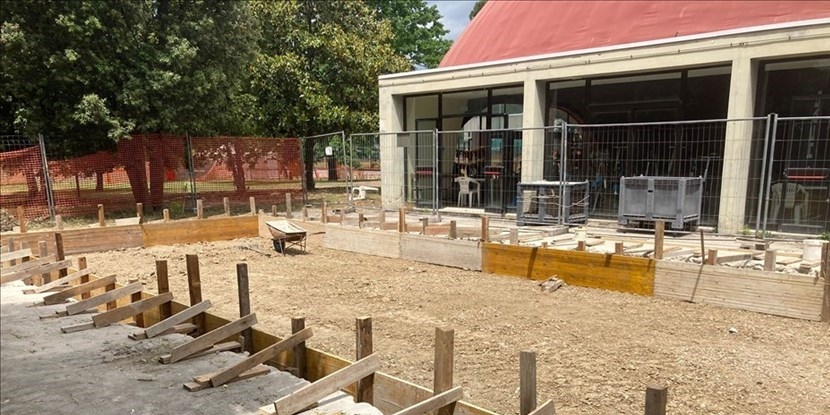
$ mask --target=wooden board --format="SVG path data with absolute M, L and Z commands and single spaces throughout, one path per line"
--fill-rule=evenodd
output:
M 231 383 L 267 374 L 271 371 L 269 367 L 263 365 L 259 365 L 238 375 L 226 382 L 227 383 Z M 211 387 L 209 379 L 205 379 L 206 375 L 194 377 L 194 382 L 185 383 L 183 386 L 187 391 L 194 392 L 199 391 Z
M 196 352 L 206 349 L 220 341 L 229 337 L 237 334 L 243 330 L 251 327 L 257 323 L 256 313 L 254 313 L 224 325 L 184 344 L 178 346 L 173 349 L 170 354 L 170 364 L 184 359 Z
M 644 295 L 653 295 L 654 281 L 655 261 L 648 259 L 606 254 L 525 247 L 486 243 L 483 248 L 482 257 L 482 271 L 489 273 L 516 276 L 536 280 L 545 280 L 555 275 L 569 284 L 578 286 Z
M 333 249 L 391 258 L 400 258 L 400 234 L 396 232 L 388 232 L 376 230 L 355 228 L 346 226 L 334 225 L 330 225 L 326 227 L 326 232 L 324 240 L 325 247 Z
M 396 415 L 419 415 L 432 412 L 453 403 L 463 398 L 463 392 L 461 387 L 456 387 L 434 396 L 393 414 Z
M 126 304 L 115 309 L 93 316 L 93 322 L 97 328 L 104 327 L 113 324 L 142 313 L 152 308 L 154 308 L 173 299 L 173 294 L 168 292 L 160 295 L 150 297 L 133 303 Z
M 98 252 L 118 249 L 142 247 L 142 239 L 140 227 L 136 225 L 124 226 L 98 228 L 75 229 L 71 230 L 61 231 L 63 238 L 64 249 L 65 255 L 73 255 L 91 252 Z
M 94 272 L 93 268 L 87 268 L 70 274 L 65 277 L 60 278 L 38 287 L 33 290 L 34 293 L 42 293 L 50 290 L 54 288 L 71 282 L 84 276 L 89 275 Z
M 316 403 L 320 400 L 346 386 L 350 385 L 380 369 L 380 359 L 377 354 L 373 354 L 348 366 L 297 390 L 290 394 L 279 399 L 274 402 L 274 407 L 277 415 L 292 415 Z
M 212 305 L 210 300 L 205 300 L 175 314 L 168 318 L 149 327 L 145 331 L 146 337 L 149 338 L 155 337 L 175 326 L 181 324 L 190 319 L 208 310 Z
M 189 323 L 184 323 L 182 324 L 176 325 L 158 334 L 160 336 L 172 334 L 189 334 L 197 329 L 196 325 Z M 148 338 L 144 330 L 139 332 L 129 334 L 128 337 L 133 340 L 144 340 Z
M 51 255 L 46 257 L 31 261 L 21 263 L 13 266 L 7 267 L 3 267 L 0 273 L 3 277 L 16 273 L 51 263 L 56 261 L 56 257 L 53 255 Z
M 259 218 L 255 216 L 237 216 L 235 217 L 222 217 L 199 220 L 188 220 L 164 223 L 156 223 L 140 225 L 143 238 L 143 246 L 167 245 L 228 240 L 258 236 L 258 224 Z
M 288 350 L 312 337 L 313 332 L 310 327 L 302 330 L 273 345 L 258 352 L 244 360 L 208 377 L 212 387 L 217 387 L 229 382 L 242 374 Z
M 459 240 L 454 240 L 418 235 L 402 235 L 400 239 L 400 256 L 404 259 L 477 271 L 481 271 L 481 244 L 475 241 Z
M 0 262 L 6 262 L 19 259 L 31 257 L 33 252 L 29 249 L 22 250 L 5 253 L 0 254 Z
M 183 358 L 182 360 L 186 360 L 217 353 L 225 351 L 229 351 L 239 349 L 242 347 L 241 343 L 234 341 L 228 341 L 230 342 L 219 343 L 212 346 L 208 348 L 189 355 Z M 167 364 L 173 363 L 170 359 L 170 355 L 169 354 L 160 356 L 158 360 L 160 363 Z
M 655 282 L 655 296 L 692 302 L 709 304 L 788 317 L 820 321 L 823 292 L 822 282 L 807 276 L 713 266 L 662 261 L 657 264 Z
M 48 305 L 60 303 L 72 297 L 86 293 L 96 289 L 105 287 L 116 282 L 116 276 L 107 276 L 107 277 L 96 279 L 91 279 L 89 282 L 68 288 L 62 291 L 44 297 L 44 303 Z
M 132 284 L 109 291 L 101 294 L 66 306 L 66 311 L 67 315 L 73 315 L 118 299 L 142 291 L 142 285 L 139 281 Z

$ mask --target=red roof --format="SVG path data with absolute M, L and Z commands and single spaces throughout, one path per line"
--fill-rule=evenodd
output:
M 510 1 L 490 0 L 469 25 L 444 57 L 440 66 L 445 67 L 616 45 L 756 26 L 830 17 L 830 1 Z

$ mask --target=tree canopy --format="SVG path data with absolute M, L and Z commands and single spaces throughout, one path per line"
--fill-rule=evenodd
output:
M 470 12 L 469 17 L 470 20 L 472 21 L 475 17 L 481 10 L 487 2 L 489 0 L 477 0 Z
M 429 68 L 437 67 L 443 57 L 452 45 L 452 41 L 443 37 L 449 32 L 440 21 L 441 15 L 435 5 L 429 5 L 423 0 L 366 0 L 366 2 L 381 18 L 388 19 L 391 23 L 393 35 L 392 45 L 397 52 L 408 59 L 413 67 L 418 66 Z

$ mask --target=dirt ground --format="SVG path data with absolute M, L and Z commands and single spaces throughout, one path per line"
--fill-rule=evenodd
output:
M 115 274 L 122 283 L 135 276 L 155 291 L 154 259 L 168 259 L 171 289 L 179 301 L 188 302 L 184 254 L 199 254 L 203 297 L 214 302 L 213 312 L 231 319 L 238 314 L 235 263 L 248 263 L 253 310 L 258 314 L 259 328 L 281 336 L 289 333 L 291 316 L 305 316 L 315 332 L 309 346 L 345 357 L 354 357 L 354 318 L 360 316 L 373 316 L 375 349 L 383 359 L 383 371 L 427 387 L 431 386 L 434 328 L 444 325 L 455 329 L 455 384 L 463 386 L 467 401 L 504 414 L 518 413 L 519 351 L 536 350 L 539 402 L 554 399 L 558 414 L 642 414 L 646 384 L 665 383 L 669 388 L 668 412 L 674 414 L 825 414 L 830 404 L 830 325 L 708 306 L 569 286 L 550 294 L 542 294 L 534 281 L 325 249 L 322 234 L 311 235 L 307 254 L 276 255 L 268 239 L 243 239 L 223 242 L 133 249 L 85 255 L 99 276 Z M 270 253 L 270 258 L 243 246 Z

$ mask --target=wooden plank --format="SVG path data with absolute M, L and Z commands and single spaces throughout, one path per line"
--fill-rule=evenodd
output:
M 320 400 L 346 386 L 354 383 L 370 374 L 375 372 L 381 368 L 380 360 L 377 354 L 372 355 L 360 360 L 349 366 L 333 373 L 319 380 L 275 401 L 274 406 L 277 415 L 292 415 L 316 403 Z
M 64 255 L 73 255 L 94 252 L 98 252 L 119 249 L 142 247 L 142 237 L 140 225 L 126 225 L 124 226 L 99 228 L 85 228 L 81 229 L 65 230 L 60 233 L 65 251 Z
M 232 381 L 235 378 L 263 363 L 275 357 L 279 354 L 292 348 L 302 342 L 312 337 L 313 333 L 311 328 L 306 328 L 271 346 L 262 350 L 246 359 L 219 372 L 208 376 L 211 387 L 217 387 Z
M 172 334 L 188 334 L 196 330 L 196 326 L 191 323 L 185 323 L 176 325 L 158 334 L 158 336 L 162 336 Z M 129 334 L 128 337 L 133 340 L 143 340 L 148 338 L 144 331 Z
M 263 365 L 259 365 L 242 373 L 226 382 L 227 383 L 231 383 L 252 378 L 270 373 L 271 369 L 267 366 Z M 182 386 L 188 391 L 193 392 L 199 391 L 207 388 L 211 386 L 210 382 L 205 380 L 204 378 L 210 375 L 195 376 L 193 382 L 186 383 Z
M 47 272 L 64 269 L 71 266 L 71 260 L 64 260 L 62 261 L 54 262 L 12 273 L 3 275 L 0 279 L 0 284 L 4 284 Z M 32 263 L 36 261 L 28 261 Z
M 0 254 L 0 262 L 5 262 L 33 256 L 31 249 L 24 249 L 22 250 L 5 253 Z
M 555 274 L 567 284 L 651 296 L 654 291 L 654 281 L 655 261 L 651 259 L 607 254 L 559 250 L 488 243 L 483 245 L 482 260 L 482 272 L 521 277 L 536 280 L 545 280 Z
M 66 276 L 55 280 L 34 289 L 33 292 L 36 293 L 42 293 L 65 284 L 67 284 L 74 280 L 90 274 L 95 271 L 91 267 L 86 269 L 82 269 Z
M 212 305 L 210 300 L 205 300 L 178 313 L 149 327 L 144 332 L 149 339 L 160 335 L 175 326 L 183 323 L 199 314 L 203 313 L 209 309 Z
M 436 395 L 450 390 L 453 386 L 454 362 L 454 329 L 440 328 L 436 327 L 435 331 L 434 372 L 433 390 Z M 439 409 L 436 415 L 452 415 L 454 409 L 453 405 Z
M 42 258 L 32 261 L 24 262 L 16 265 L 3 268 L 0 275 L 4 276 L 23 271 L 40 266 L 52 263 L 58 260 L 55 256 L 47 256 L 49 257 Z
M 190 355 L 205 349 L 224 339 L 237 334 L 243 330 L 252 327 L 257 321 L 256 314 L 252 314 L 243 317 L 205 334 L 175 348 L 170 352 L 170 364 L 184 359 Z
M 294 368 L 296 368 L 296 376 L 302 378 L 307 378 L 307 353 L 305 342 L 302 342 L 295 346 L 293 352 Z M 305 317 L 292 317 L 291 322 L 292 333 L 295 334 L 305 329 Z
M 241 344 L 236 341 L 231 341 L 227 342 L 219 343 L 208 348 L 189 355 L 181 360 L 187 360 L 196 358 L 225 351 L 235 350 L 241 348 Z M 160 356 L 158 360 L 160 363 L 167 364 L 174 363 L 169 359 L 171 358 L 169 354 Z
M 71 333 L 95 328 L 95 324 L 91 322 L 82 323 L 68 326 L 61 327 L 61 332 L 65 334 L 67 333 Z
M 240 263 L 236 265 L 237 271 L 239 315 L 241 317 L 251 314 L 251 310 L 250 295 L 248 281 L 248 273 L 247 264 L 243 263 Z M 250 328 L 242 331 L 243 343 L 243 350 L 253 354 L 252 335 L 252 331 Z M 251 199 L 252 207 L 254 202 L 252 197 Z
M 529 415 L 555 415 L 555 406 L 553 400 L 549 400 L 544 403 L 528 414 Z
M 419 415 L 431 412 L 454 403 L 462 399 L 463 397 L 463 392 L 461 387 L 456 387 L 438 394 L 419 403 L 397 412 L 393 415 Z
M 327 248 L 341 250 L 391 258 L 400 258 L 401 254 L 400 243 L 401 234 L 370 229 L 334 226 L 327 226 L 323 245 Z
M 664 236 L 665 222 L 662 220 L 657 220 L 655 223 L 654 251 L 654 258 L 659 260 L 663 258 L 664 240 Z
M 153 296 L 138 302 L 131 303 L 115 309 L 93 316 L 93 321 L 96 327 L 104 327 L 121 321 L 141 313 L 158 306 L 173 299 L 173 293 L 167 293 L 156 296 Z
M 67 315 L 73 315 L 98 306 L 125 296 L 131 295 L 134 293 L 140 293 L 142 289 L 142 285 L 139 281 L 138 282 L 110 291 L 104 293 L 66 306 L 66 311 Z
M 194 254 L 186 254 L 186 267 L 188 282 L 188 289 L 190 300 L 190 305 L 194 305 L 198 303 L 202 302 L 202 297 L 198 256 Z M 206 331 L 204 319 L 204 315 L 200 313 L 194 316 L 193 322 L 197 327 L 197 335 L 201 335 Z
M 536 409 L 537 401 L 536 378 L 536 353 L 532 351 L 520 351 L 520 415 L 527 415 Z
M 156 260 L 156 272 L 158 293 L 161 294 L 168 292 L 170 292 L 169 287 L 168 268 L 166 260 Z M 161 320 L 166 319 L 172 315 L 171 304 L 169 303 L 165 303 L 160 307 Z
M 373 344 L 372 321 L 371 317 L 362 317 L 356 319 L 356 359 L 359 360 L 369 356 L 373 353 Z M 357 402 L 365 402 L 371 404 L 373 403 L 374 373 L 363 379 L 359 380 L 356 389 L 357 389 L 355 398 Z
M 645 415 L 666 415 L 667 397 L 667 393 L 668 391 L 666 386 L 649 385 L 646 392 Z
M 219 217 L 210 219 L 177 221 L 166 223 L 140 224 L 143 237 L 143 243 L 145 247 L 160 245 L 170 245 L 180 243 L 184 244 L 191 243 L 227 240 L 248 237 L 256 237 L 258 233 L 258 216 L 236 216 L 234 217 Z
M 480 242 L 463 240 L 437 238 L 418 235 L 400 235 L 400 257 L 404 259 L 471 270 L 481 270 L 482 252 Z
M 110 284 L 114 284 L 116 281 L 116 277 L 113 275 L 93 280 L 86 283 L 70 287 L 62 291 L 46 296 L 43 300 L 46 305 L 59 304 L 72 297 L 97 289 L 102 288 Z

